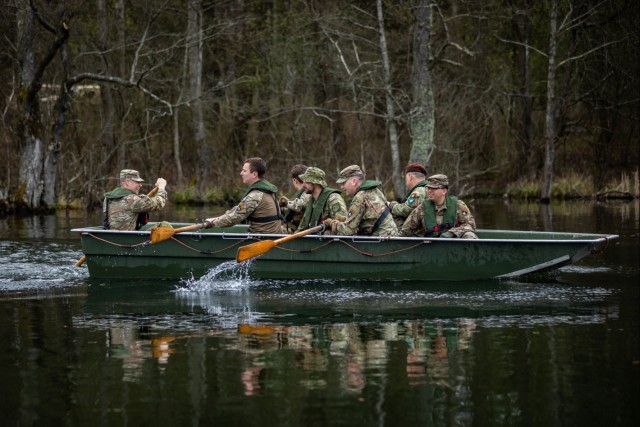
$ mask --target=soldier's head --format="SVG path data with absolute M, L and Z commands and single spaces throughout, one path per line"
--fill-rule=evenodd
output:
M 262 179 L 263 179 L 267 169 L 266 164 L 263 159 L 256 157 L 245 159 L 241 173 L 240 174 L 244 184 L 250 185 Z
M 320 191 L 327 186 L 325 179 L 325 175 L 324 171 L 316 167 L 309 167 L 304 174 L 300 175 L 300 179 L 303 181 L 303 185 L 305 192 L 312 195 L 317 185 Z
M 144 181 L 137 170 L 129 169 L 125 169 L 120 171 L 120 183 L 121 187 L 128 189 L 132 191 L 137 194 L 142 186 L 142 184 Z
M 292 182 L 295 188 L 298 190 L 303 187 L 302 186 L 303 182 L 300 176 L 305 173 L 308 167 L 306 165 L 302 164 L 297 164 L 292 168 L 290 173 L 291 173 Z
M 365 175 L 361 168 L 357 165 L 350 165 L 342 170 L 339 174 L 338 178 L 336 183 L 340 185 L 341 190 L 345 192 L 346 195 L 350 197 L 354 195 L 359 187 L 365 180 Z
M 441 205 L 445 197 L 448 192 L 449 184 L 447 176 L 442 174 L 431 175 L 427 180 L 427 198 L 437 205 Z
M 413 162 L 406 166 L 405 171 L 405 183 L 408 188 L 412 188 L 421 181 L 425 180 L 427 173 L 426 168 L 422 164 Z

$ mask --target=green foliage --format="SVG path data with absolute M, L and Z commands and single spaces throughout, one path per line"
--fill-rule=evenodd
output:
M 189 186 L 185 187 L 179 187 L 172 190 L 171 195 L 172 202 L 176 204 L 192 204 L 197 202 L 197 189 L 193 186 Z

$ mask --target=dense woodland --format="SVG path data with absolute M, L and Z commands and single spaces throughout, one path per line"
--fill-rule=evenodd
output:
M 610 190 L 638 193 L 640 93 L 640 8 L 638 0 L 339 0 L 64 0 L 7 0 L 0 11 L 1 43 L 0 203 L 2 212 L 100 204 L 103 192 L 116 186 L 120 168 L 138 168 L 151 184 L 159 175 L 167 179 L 175 201 L 228 202 L 239 196 L 242 186 L 238 175 L 243 159 L 258 155 L 269 163 L 268 179 L 289 194 L 289 171 L 294 164 L 303 163 L 324 169 L 331 185 L 341 169 L 353 163 L 364 166 L 368 178 L 381 180 L 390 198 L 404 196 L 403 166 L 414 160 L 426 164 L 430 173 L 447 173 L 456 193 L 503 194 L 529 188 L 529 196 L 545 202 L 561 193 L 587 195 Z

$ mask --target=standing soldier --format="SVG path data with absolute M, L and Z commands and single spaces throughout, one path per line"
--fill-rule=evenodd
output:
M 330 218 L 335 219 L 339 217 L 346 219 L 347 211 L 345 202 L 342 197 L 339 190 L 328 187 L 325 178 L 325 173 L 321 169 L 314 167 L 309 167 L 304 174 L 300 176 L 306 193 L 311 199 L 304 210 L 304 214 L 300 223 L 299 230 L 303 230 L 314 227 Z
M 405 180 L 406 188 L 409 190 L 401 202 L 392 201 L 388 203 L 395 222 L 399 230 L 407 218 L 415 208 L 421 204 L 426 197 L 426 187 L 427 183 L 426 178 L 427 172 L 425 167 L 419 163 L 410 163 L 405 169 Z
M 398 232 L 397 227 L 390 213 L 385 196 L 381 190 L 381 181 L 365 180 L 365 174 L 358 165 L 351 165 L 341 171 L 337 181 L 341 188 L 352 200 L 345 221 L 338 221 L 330 218 L 325 220 L 325 224 L 330 227 L 333 234 L 348 235 L 396 236 Z
M 400 231 L 400 235 L 412 237 L 416 236 L 473 239 L 477 239 L 475 232 L 476 227 L 474 218 L 466 204 L 455 196 L 448 194 L 448 179 L 446 175 L 438 174 L 428 177 L 427 182 L 427 199 L 412 212 L 405 222 Z
M 246 159 L 240 173 L 242 180 L 248 187 L 239 204 L 217 217 L 207 218 L 208 227 L 229 227 L 246 219 L 249 223 L 248 233 L 268 233 L 273 234 L 282 233 L 284 228 L 276 195 L 278 190 L 276 186 L 264 179 L 267 168 L 263 159 L 255 157 Z
M 156 196 L 151 197 L 139 194 L 143 181 L 138 171 L 130 169 L 125 169 L 120 172 L 120 187 L 106 193 L 103 203 L 103 212 L 104 216 L 103 225 L 104 229 L 121 230 L 138 230 L 148 222 L 149 217 L 148 212 L 160 210 L 164 208 L 167 200 L 166 184 L 166 180 L 162 178 L 158 178 L 155 185 L 159 188 Z

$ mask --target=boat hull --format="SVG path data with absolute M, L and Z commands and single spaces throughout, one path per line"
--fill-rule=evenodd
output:
M 279 245 L 257 258 L 238 264 L 235 260 L 237 249 L 241 246 L 254 243 L 260 239 L 278 239 L 284 235 L 247 235 L 245 226 L 236 226 L 228 229 L 213 229 L 194 232 L 176 233 L 168 240 L 151 244 L 149 231 L 128 232 L 103 230 L 98 226 L 71 230 L 80 233 L 83 251 L 86 256 L 90 276 L 94 278 L 121 279 L 175 279 L 198 278 L 217 269 L 220 276 L 241 274 L 260 279 L 322 279 L 419 280 L 456 281 L 511 277 L 557 268 L 577 261 L 590 254 L 602 251 L 617 235 L 536 232 L 497 230 L 478 230 L 479 240 L 403 238 L 385 238 L 358 236 L 304 236 Z M 175 229 L 183 224 L 174 224 Z

